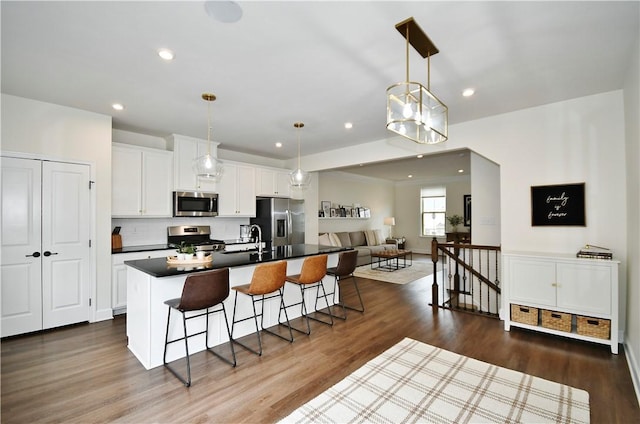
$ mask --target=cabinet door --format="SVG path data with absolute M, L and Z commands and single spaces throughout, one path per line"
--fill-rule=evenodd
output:
M 169 152 L 161 151 L 157 152 L 152 152 L 144 151 L 142 155 L 142 165 L 143 173 L 141 190 L 143 199 L 142 215 L 152 217 L 172 217 L 172 200 L 171 196 L 172 188 L 172 171 L 173 165 L 172 161 L 173 155 Z
M 276 194 L 280 197 L 291 197 L 290 181 L 289 176 L 289 171 L 275 171 L 275 178 Z
M 237 199 L 237 191 L 238 187 L 237 176 L 237 166 L 233 164 L 225 163 L 224 168 L 224 172 L 217 186 L 218 198 L 218 216 L 238 216 Z
M 264 168 L 256 168 L 256 195 L 261 196 L 271 196 L 276 193 L 275 180 L 275 173 L 273 170 Z
M 142 195 L 141 191 L 142 179 L 142 155 L 140 150 L 128 148 L 122 148 L 115 145 L 112 149 L 112 216 L 139 216 L 142 212 Z
M 120 309 L 126 307 L 127 281 L 126 277 L 127 273 L 127 266 L 123 264 L 119 264 L 117 265 L 113 265 L 112 270 L 112 309 Z
M 567 263 L 558 263 L 557 268 L 557 306 L 575 311 L 582 314 L 599 314 L 610 315 L 612 311 L 611 304 L 612 282 L 611 267 L 605 265 L 589 264 Z
M 256 213 L 255 177 L 255 168 L 250 166 L 245 166 L 239 165 L 237 168 L 237 197 L 238 215 L 245 216 L 255 217 Z
M 174 167 L 174 178 L 173 189 L 177 191 L 199 191 L 216 192 L 215 182 L 197 179 L 193 167 L 195 159 L 209 152 L 213 155 L 217 155 L 217 146 L 214 142 L 210 147 L 209 142 L 200 140 L 176 138 L 174 141 L 174 155 L 173 159 Z
M 193 160 L 198 156 L 197 143 L 184 140 L 175 140 L 174 145 L 174 155 L 173 159 L 174 163 L 174 183 L 173 187 L 175 191 L 193 191 L 197 189 L 196 177 L 193 168 Z
M 556 306 L 556 266 L 554 262 L 542 260 L 514 258 L 510 259 L 508 280 L 510 297 L 509 301 L 515 303 L 521 303 L 527 305 L 549 306 L 551 307 Z

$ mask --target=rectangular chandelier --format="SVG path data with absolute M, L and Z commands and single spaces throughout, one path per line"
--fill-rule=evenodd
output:
M 430 90 L 430 57 L 440 52 L 413 19 L 413 17 L 397 24 L 396 28 L 406 39 L 406 81 L 391 85 L 387 90 L 387 128 L 392 131 L 415 142 L 422 144 L 434 144 L 448 140 L 448 108 Z M 409 43 L 423 58 L 427 58 L 427 86 L 409 80 Z

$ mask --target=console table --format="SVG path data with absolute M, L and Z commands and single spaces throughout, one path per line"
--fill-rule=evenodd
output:
M 618 354 L 618 292 L 619 288 L 618 271 L 619 260 L 608 260 L 577 258 L 571 255 L 535 253 L 517 253 L 503 253 L 503 314 L 505 330 L 509 331 L 512 326 L 598 343 L 610 345 L 612 353 Z

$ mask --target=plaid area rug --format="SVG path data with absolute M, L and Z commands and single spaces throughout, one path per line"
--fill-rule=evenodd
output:
M 326 391 L 299 408 L 281 421 L 281 423 L 394 423 L 411 422 L 456 423 L 585 423 L 590 422 L 589 403 L 589 394 L 585 391 L 479 361 L 410 339 L 407 337 Z

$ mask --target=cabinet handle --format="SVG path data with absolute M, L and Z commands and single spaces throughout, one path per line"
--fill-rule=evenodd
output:
M 553 283 L 551 284 L 553 287 L 557 287 L 559 285 L 557 283 Z
M 32 253 L 34 254 L 29 255 L 25 255 L 25 257 L 33 257 L 38 258 L 40 256 L 40 252 L 36 252 L 38 251 L 34 252 Z
M 58 255 L 58 253 L 56 252 L 45 251 L 43 254 L 43 256 L 47 257 L 53 255 Z

